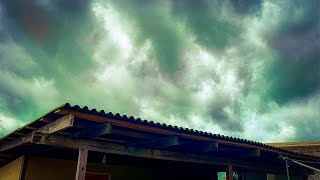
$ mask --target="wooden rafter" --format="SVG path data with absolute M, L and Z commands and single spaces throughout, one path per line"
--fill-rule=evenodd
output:
M 260 164 L 239 160 L 225 158 L 207 155 L 192 154 L 186 153 L 175 152 L 163 150 L 159 150 L 148 148 L 140 148 L 131 150 L 124 144 L 104 142 L 94 141 L 92 140 L 74 139 L 67 137 L 51 134 L 47 134 L 37 133 L 34 138 L 40 139 L 44 139 L 44 141 L 40 141 L 35 143 L 67 148 L 78 149 L 86 149 L 92 151 L 114 154 L 146 158 L 166 160 L 174 161 L 187 162 L 206 164 L 227 165 L 231 162 L 235 166 L 243 168 L 255 169 L 260 170 L 269 170 L 275 172 L 279 172 L 280 168 L 276 165 L 272 166 L 265 164 Z M 42 135 L 46 138 L 41 138 Z
M 183 144 L 183 143 L 179 137 L 177 136 L 165 136 L 167 137 L 162 137 L 149 140 L 147 140 L 135 143 L 128 144 L 128 146 L 133 147 L 140 147 L 157 148 L 161 148 L 166 147 L 175 146 Z
M 73 126 L 74 120 L 74 116 L 71 114 L 64 116 L 42 127 L 36 130 L 38 132 L 44 133 L 48 133 L 48 134 L 63 130 L 64 129 L 68 128 Z
M 62 108 L 55 110 L 56 115 L 57 114 L 65 115 L 71 113 L 76 117 L 93 121 L 100 122 L 109 122 L 114 125 L 116 126 L 144 131 L 150 133 L 172 136 L 174 135 L 178 135 L 183 138 L 203 142 L 213 142 L 212 138 L 204 136 L 198 135 L 188 134 L 190 133 L 179 132 L 171 130 L 159 128 L 141 124 L 123 121 L 120 121 L 116 119 L 108 118 L 92 114 L 85 113 L 74 110 L 70 110 Z M 308 159 L 312 159 L 312 157 L 307 157 L 303 155 L 295 154 L 293 155 L 292 153 L 283 151 L 278 149 L 272 149 L 269 147 L 264 147 L 252 144 L 245 143 L 233 141 L 234 140 L 220 139 L 213 140 L 219 144 L 226 145 L 235 146 L 241 148 L 246 148 L 246 149 L 250 148 L 264 150 L 262 151 L 268 152 L 285 155 L 292 156 L 300 158 Z
M 57 120 L 42 127 L 38 129 L 35 128 L 34 130 L 38 131 L 36 132 L 47 133 L 51 133 L 62 130 L 69 127 L 72 127 L 74 119 L 73 115 L 69 115 L 71 114 L 64 116 Z M 25 135 L 21 137 L 13 139 L 14 140 L 8 141 L 6 142 L 1 145 L 0 146 L 0 152 L 10 149 L 29 142 L 31 141 L 33 136 L 33 132 L 30 133 Z

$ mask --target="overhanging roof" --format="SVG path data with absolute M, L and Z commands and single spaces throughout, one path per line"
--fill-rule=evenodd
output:
M 279 155 L 287 156 L 293 158 L 304 160 L 320 161 L 320 157 L 296 152 L 262 143 L 253 141 L 215 134 L 205 132 L 192 129 L 157 123 L 126 115 L 114 114 L 110 112 L 98 111 L 95 109 L 90 109 L 86 106 L 81 109 L 78 105 L 72 106 L 68 103 L 54 109 L 43 116 L 21 128 L 20 128 L 0 139 L 0 161 L 1 159 L 1 152 L 9 151 L 22 145 L 34 141 L 37 134 L 36 132 L 40 132 L 39 138 L 43 137 L 47 138 L 47 136 L 42 136 L 41 133 L 54 134 L 72 137 L 65 142 L 76 143 L 72 139 L 82 138 L 76 136 L 79 131 L 79 127 L 73 127 L 73 116 L 77 122 L 87 124 L 89 121 L 94 129 L 94 135 L 89 135 L 93 140 L 102 141 L 110 141 L 127 145 L 133 144 L 150 148 L 167 150 L 185 153 L 195 153 L 190 150 L 190 147 L 182 149 L 175 149 L 174 144 L 169 149 L 170 143 L 176 143 L 178 138 L 195 144 L 201 144 L 202 149 L 200 154 L 206 152 L 208 148 L 212 151 L 217 150 L 219 144 L 229 157 L 231 152 L 236 152 L 250 154 L 250 156 L 260 156 L 260 152 L 266 153 L 275 157 Z M 107 135 L 103 128 L 105 134 L 101 133 L 101 128 L 93 123 L 109 123 L 113 128 L 115 133 Z M 50 135 L 48 137 L 54 140 L 65 140 L 58 136 Z M 157 139 L 156 143 L 151 139 Z M 130 155 L 130 153 L 125 152 L 126 155 Z M 100 147 L 99 151 L 104 151 Z M 221 156 L 225 156 L 222 152 Z M 86 134 L 88 140 L 88 133 Z

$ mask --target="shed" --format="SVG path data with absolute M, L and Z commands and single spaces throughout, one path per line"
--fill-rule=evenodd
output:
M 257 180 L 286 179 L 286 163 L 280 156 L 308 162 L 320 162 L 320 157 L 313 155 L 296 152 L 286 149 L 244 139 L 235 138 L 206 132 L 143 120 L 129 116 L 91 109 L 87 107 L 72 106 L 67 103 L 56 108 L 32 122 L 0 139 L 0 179 L 11 180 L 35 180 L 50 179 L 102 180 L 151 179 L 156 180 L 171 179 L 192 180 L 196 179 L 211 180 L 218 180 L 217 172 L 226 172 L 226 180 Z M 314 172 L 298 165 L 290 164 L 289 171 L 294 180 L 303 180 Z M 320 164 L 316 164 L 318 169 Z

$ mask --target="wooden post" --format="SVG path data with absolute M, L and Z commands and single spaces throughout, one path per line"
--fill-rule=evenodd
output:
M 29 155 L 25 154 L 23 157 L 21 168 L 19 178 L 19 180 L 25 180 L 26 178 L 26 171 L 29 158 Z
M 88 150 L 86 149 L 79 149 L 79 153 L 78 158 L 77 168 L 75 180 L 85 180 L 86 167 L 87 163 Z
M 230 163 L 227 167 L 226 174 L 226 180 L 233 180 L 233 169 L 231 164 Z

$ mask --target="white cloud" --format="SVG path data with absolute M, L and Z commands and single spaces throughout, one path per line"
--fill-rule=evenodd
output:
M 7 134 L 20 127 L 24 125 L 25 124 L 21 121 L 17 119 L 10 117 L 3 115 L 5 114 L 0 113 L 0 137 Z

